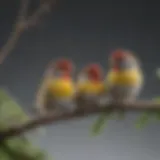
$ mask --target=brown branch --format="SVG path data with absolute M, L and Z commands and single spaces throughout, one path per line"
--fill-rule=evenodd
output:
M 30 0 L 21 0 L 21 3 L 19 11 L 17 18 L 17 22 L 25 21 L 26 17 L 28 13 L 28 11 Z
M 160 104 L 152 101 L 137 101 L 137 102 L 125 104 L 113 104 L 107 105 L 103 107 L 97 106 L 96 105 L 88 107 L 88 106 L 82 108 L 84 109 L 74 111 L 76 112 L 70 113 L 64 113 L 57 115 L 53 114 L 49 114 L 45 116 L 40 116 L 30 120 L 27 122 L 23 124 L 10 128 L 5 131 L 1 131 L 0 134 L 0 140 L 4 140 L 9 138 L 13 136 L 17 136 L 29 130 L 33 129 L 42 125 L 46 125 L 48 124 L 57 122 L 62 121 L 70 120 L 74 118 L 86 117 L 91 115 L 96 114 L 103 112 L 111 111 L 117 109 L 122 108 L 126 110 L 135 110 L 139 111 L 148 110 L 153 111 L 160 110 Z
M 29 0 L 21 0 L 20 10 L 19 11 L 16 22 L 14 25 L 13 29 L 7 41 L 3 47 L 1 48 L 0 53 L 0 64 L 2 64 L 6 58 L 14 48 L 16 45 L 19 39 L 23 32 L 29 28 L 30 27 L 32 27 L 36 25 L 39 20 L 40 22 L 42 15 L 49 12 L 54 1 L 53 0 L 47 1 L 41 4 L 41 2 L 38 8 L 31 16 L 27 17 L 27 14 L 29 6 Z
M 20 38 L 21 33 L 23 32 L 23 28 L 25 28 L 21 25 L 24 23 L 22 23 L 25 19 L 25 17 L 27 13 L 29 2 L 29 0 L 21 0 L 21 3 L 19 11 L 16 22 L 16 25 L 15 23 L 12 31 L 5 45 L 1 48 L 0 55 L 0 64 L 2 64 L 5 59 L 14 48 L 14 47 L 17 43 L 19 38 Z

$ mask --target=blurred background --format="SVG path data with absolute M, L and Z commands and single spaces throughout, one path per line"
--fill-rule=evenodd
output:
M 143 1 L 111 0 L 58 0 L 56 5 L 50 15 L 46 17 L 44 22 L 36 27 L 24 33 L 16 47 L 10 56 L 6 60 L 4 64 L 0 67 L 0 84 L 9 90 L 19 103 L 23 106 L 25 110 L 29 110 L 32 105 L 41 78 L 47 64 L 52 59 L 63 56 L 73 59 L 76 63 L 78 69 L 89 62 L 100 62 L 106 69 L 107 65 L 107 57 L 110 51 L 120 47 L 135 51 L 141 61 L 145 76 L 145 86 L 141 97 L 146 98 L 151 98 L 159 94 L 160 82 L 156 77 L 155 72 L 159 66 L 160 58 L 160 29 L 159 16 L 160 12 L 159 8 L 160 6 L 158 2 Z M 49 125 L 47 128 L 47 134 L 42 137 L 36 138 L 36 142 L 57 160 L 90 160 L 88 159 L 96 160 L 98 159 L 117 160 L 121 159 L 126 160 L 158 160 L 160 156 L 160 128 L 159 123 L 154 123 L 149 125 L 144 129 L 139 131 L 134 128 L 134 122 L 136 114 L 130 112 L 124 122 L 111 121 L 105 131 L 101 136 L 94 138 L 89 137 L 89 127 L 97 117 L 84 118 L 84 119 L 60 123 L 53 126 Z M 17 13 L 19 5 L 19 0 L 5 0 L 0 3 L 0 47 L 5 43 L 9 35 Z M 36 0 L 32 4 L 32 10 L 37 4 Z

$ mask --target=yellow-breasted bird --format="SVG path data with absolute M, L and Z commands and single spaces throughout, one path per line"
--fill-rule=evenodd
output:
M 99 102 L 99 97 L 103 90 L 103 72 L 101 66 L 97 64 L 93 63 L 88 65 L 80 72 L 77 82 L 77 94 L 82 96 L 83 98 L 87 103 L 88 104 L 94 103 L 94 104 Z
M 117 103 L 130 102 L 135 100 L 138 96 L 141 90 L 143 83 L 143 74 L 138 61 L 134 55 L 134 54 L 129 51 L 123 50 L 124 49 L 119 49 L 114 51 L 111 55 L 109 59 L 110 67 L 108 72 L 104 81 L 104 92 L 106 92 L 107 97 L 111 103 L 113 102 Z M 114 112 L 110 111 L 102 114 L 97 121 L 94 126 L 93 132 L 95 136 L 96 135 L 99 134 L 102 130 L 106 120 L 112 116 Z M 120 116 L 124 115 L 124 111 L 122 108 L 119 112 Z
M 88 64 L 81 72 L 78 79 L 77 88 L 77 94 L 79 94 L 82 96 L 82 100 L 86 102 L 85 105 L 81 104 L 82 108 L 84 106 L 90 107 L 94 106 L 92 104 L 102 105 L 101 104 L 101 100 L 103 100 L 104 85 L 103 80 L 103 71 L 102 67 L 98 64 L 94 63 L 90 64 Z M 103 114 L 93 125 L 91 129 L 91 132 L 94 134 L 96 134 L 99 130 L 101 127 L 102 122 L 104 118 Z
M 110 67 L 109 71 L 106 76 L 105 81 L 106 86 L 107 88 L 107 92 L 109 93 L 111 101 L 120 103 L 133 101 L 138 97 L 143 85 L 144 80 L 142 71 L 139 63 L 137 58 L 136 58 L 132 52 L 126 50 L 120 49 L 118 49 L 111 54 L 110 59 Z
M 56 111 L 64 112 L 73 111 L 76 107 L 75 103 L 74 102 L 75 86 L 74 82 L 72 78 L 73 68 L 73 63 L 69 60 L 65 59 L 61 59 L 57 61 L 56 61 L 53 67 L 53 72 L 52 76 L 48 76 L 44 82 L 43 88 L 39 98 L 40 103 L 39 107 L 40 111 L 42 114 L 47 112 L 50 110 L 48 109 L 53 109 Z M 43 106 L 42 104 L 43 102 Z

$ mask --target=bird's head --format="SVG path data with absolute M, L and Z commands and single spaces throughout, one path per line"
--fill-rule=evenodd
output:
M 101 76 L 103 76 L 103 72 L 101 66 L 97 64 L 92 64 L 88 65 L 85 69 L 86 77 L 87 75 L 88 79 L 96 82 L 97 81 L 101 81 L 103 77 Z
M 111 63 L 111 68 L 112 68 L 116 71 L 129 69 L 132 68 L 138 67 L 137 59 L 135 57 L 131 52 L 126 50 L 121 49 L 117 49 L 119 50 L 114 50 L 116 51 L 112 52 L 110 59 Z
M 55 75 L 60 76 L 64 76 L 68 77 L 71 76 L 71 75 L 73 71 L 73 62 L 69 61 L 71 60 L 65 59 L 60 59 L 56 61 L 55 64 Z

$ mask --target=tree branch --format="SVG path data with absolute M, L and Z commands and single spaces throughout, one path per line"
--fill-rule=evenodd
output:
M 55 113 L 49 114 L 48 114 L 45 116 L 39 116 L 35 118 L 30 120 L 27 122 L 23 124 L 12 127 L 4 131 L 1 131 L 0 134 L 0 141 L 6 140 L 7 139 L 13 136 L 17 136 L 29 130 L 33 129 L 42 125 L 46 125 L 52 123 L 54 123 L 60 121 L 64 121 L 69 120 L 75 118 L 86 117 L 91 115 L 96 114 L 103 112 L 113 111 L 121 108 L 127 110 L 135 110 L 140 111 L 146 110 L 155 111 L 160 110 L 160 104 L 152 101 L 137 101 L 133 103 L 119 104 L 109 104 L 105 106 L 97 106 L 95 105 L 83 107 L 83 109 L 77 109 L 75 112 L 71 113 L 62 113 L 58 115 L 53 114 Z
M 26 17 L 28 13 L 28 11 L 30 0 L 21 0 L 21 2 L 19 12 L 17 18 L 17 22 L 24 21 L 25 21 Z
M 51 10 L 51 6 L 56 3 L 56 0 L 52 1 L 54 0 L 50 1 L 52 0 L 48 1 L 44 3 L 42 3 L 38 9 L 34 12 L 34 14 L 29 17 L 26 21 L 26 27 L 29 27 L 27 28 L 34 26 L 40 21 L 42 16 L 44 16 L 44 14 L 46 14 L 50 12 Z
M 41 17 L 46 13 L 51 10 L 51 7 L 53 3 L 54 2 L 56 1 L 52 0 L 43 2 L 45 3 L 40 3 L 39 7 L 38 8 L 31 16 L 27 17 L 27 14 L 29 6 L 29 0 L 21 0 L 21 3 L 19 11 L 16 22 L 14 25 L 13 29 L 7 41 L 3 47 L 1 48 L 0 53 L 0 64 L 2 64 L 6 58 L 14 48 L 16 45 L 20 37 L 25 30 L 29 29 L 29 27 L 32 27 L 36 25 L 39 20 L 40 22 Z
M 5 59 L 14 48 L 14 47 L 18 41 L 18 38 L 19 40 L 21 34 L 23 31 L 23 27 L 21 25 L 22 22 L 24 22 L 28 9 L 29 4 L 29 0 L 21 0 L 21 3 L 19 11 L 16 22 L 14 25 L 13 29 L 5 45 L 1 48 L 0 55 L 0 64 L 2 64 Z

